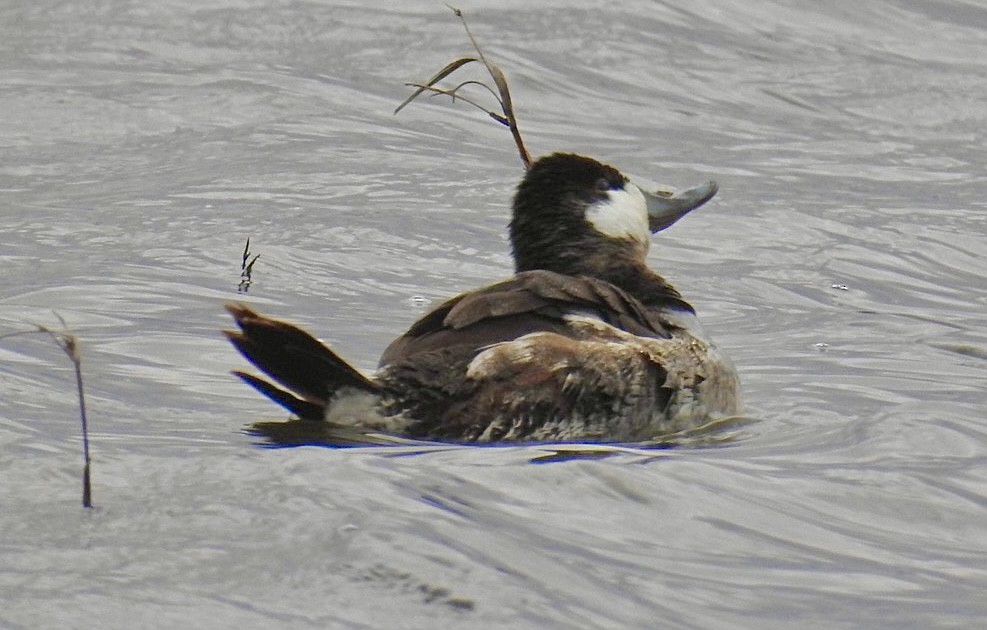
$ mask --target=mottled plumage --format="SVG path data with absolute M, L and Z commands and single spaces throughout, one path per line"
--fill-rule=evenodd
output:
M 242 353 L 288 392 L 253 376 L 238 373 L 247 382 L 300 417 L 422 438 L 472 442 L 523 440 L 638 441 L 740 411 L 739 386 L 732 364 L 704 337 L 690 305 L 644 262 L 652 231 L 663 229 L 716 193 L 712 183 L 664 199 L 645 194 L 615 169 L 578 155 L 555 154 L 535 162 L 518 188 L 510 232 L 517 273 L 507 280 L 452 298 L 426 315 L 386 349 L 374 377 L 364 376 L 307 333 L 238 305 L 228 307 L 241 330 L 226 334 Z

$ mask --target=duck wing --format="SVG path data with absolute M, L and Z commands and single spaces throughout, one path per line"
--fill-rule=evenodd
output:
M 415 420 L 409 428 L 411 435 L 470 442 L 485 442 L 507 440 L 638 439 L 655 433 L 655 422 L 663 422 L 674 392 L 665 386 L 668 375 L 663 349 L 681 343 L 673 338 L 677 327 L 621 289 L 600 279 L 537 270 L 525 272 L 480 290 L 452 298 L 421 319 L 384 352 L 376 381 L 389 393 L 394 409 Z
M 384 351 L 379 366 L 408 361 L 414 356 L 442 350 L 446 353 L 473 355 L 486 346 L 512 340 L 533 332 L 553 332 L 572 337 L 571 328 L 565 318 L 575 314 L 592 317 L 633 335 L 651 338 L 669 338 L 668 324 L 650 312 L 637 300 L 619 288 L 605 281 L 585 276 L 571 276 L 543 270 L 520 272 L 507 280 L 452 298 L 422 318 Z

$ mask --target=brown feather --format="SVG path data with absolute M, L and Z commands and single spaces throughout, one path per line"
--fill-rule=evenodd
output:
M 241 330 L 237 331 L 224 331 L 225 335 L 248 360 L 278 383 L 308 402 L 324 406 L 333 393 L 344 386 L 370 392 L 378 392 L 378 386 L 340 358 L 322 343 L 304 331 L 290 324 L 265 317 L 240 304 L 228 304 L 226 308 Z M 274 398 L 280 404 L 284 403 Z

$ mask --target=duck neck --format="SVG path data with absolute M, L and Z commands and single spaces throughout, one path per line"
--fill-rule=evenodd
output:
M 516 272 L 541 269 L 572 276 L 589 276 L 611 283 L 629 294 L 649 308 L 674 308 L 694 312 L 690 304 L 684 301 L 678 291 L 661 276 L 646 265 L 643 251 L 634 256 L 626 255 L 626 248 L 587 248 L 571 248 L 545 256 L 532 256 L 516 255 Z
M 654 308 L 676 308 L 689 311 L 693 311 L 692 307 L 684 300 L 679 292 L 661 276 L 650 268 L 642 261 L 618 261 L 610 265 L 603 274 L 597 274 L 597 277 L 611 283 L 628 293 L 647 307 Z

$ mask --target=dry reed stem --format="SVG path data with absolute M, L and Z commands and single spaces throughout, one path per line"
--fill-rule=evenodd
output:
M 82 503 L 84 508 L 92 508 L 91 465 L 88 430 L 88 425 L 85 402 L 83 379 L 81 369 L 82 362 L 80 344 L 78 338 L 69 332 L 57 332 L 39 324 L 34 324 L 37 330 L 15 332 L 4 335 L 0 335 L 0 339 L 21 335 L 42 333 L 50 336 L 65 353 L 73 363 L 75 372 L 83 441 L 84 467 L 83 476 L 83 492 Z M 63 329 L 68 330 L 63 318 L 57 313 L 54 314 L 62 324 Z
M 483 111 L 496 121 L 510 129 L 523 164 L 526 170 L 531 165 L 531 157 L 524 144 L 518 125 L 512 99 L 506 77 L 502 70 L 488 59 L 472 33 L 462 11 L 447 5 L 460 20 L 477 55 L 476 57 L 463 57 L 453 60 L 423 83 L 409 83 L 408 86 L 417 89 L 395 109 L 395 115 L 426 91 L 438 95 L 449 96 L 453 101 L 461 100 Z M 496 86 L 496 90 L 481 81 L 471 80 L 462 82 L 451 88 L 440 88 L 435 85 L 464 66 L 477 61 L 482 63 Z M 475 101 L 463 96 L 460 92 L 464 86 L 478 85 L 483 87 L 493 94 L 500 106 L 501 114 L 489 109 Z

